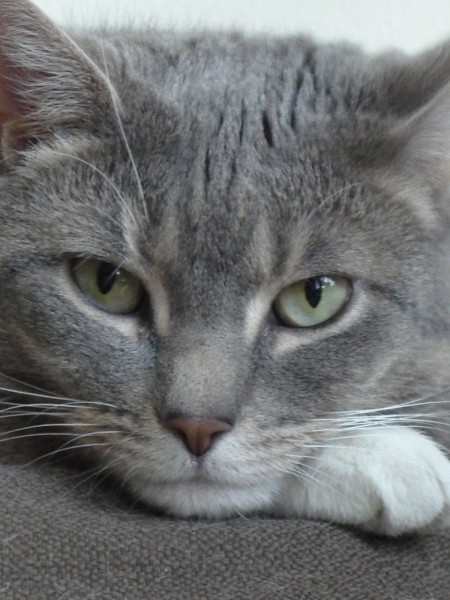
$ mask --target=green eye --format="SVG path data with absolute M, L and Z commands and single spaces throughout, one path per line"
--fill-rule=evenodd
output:
M 319 276 L 296 282 L 280 292 L 274 302 L 274 309 L 281 322 L 286 326 L 302 328 L 311 327 L 322 324 L 338 314 L 348 300 L 352 292 L 352 287 L 349 280 L 341 276 Z
M 72 268 L 73 278 L 84 295 L 100 308 L 111 313 L 124 315 L 132 313 L 140 306 L 145 294 L 144 289 L 139 280 L 122 268 L 107 262 L 95 259 L 81 259 L 74 262 Z

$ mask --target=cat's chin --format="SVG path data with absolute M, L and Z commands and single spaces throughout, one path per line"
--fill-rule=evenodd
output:
M 206 482 L 194 482 L 166 483 L 151 483 L 147 487 L 133 490 L 140 499 L 151 508 L 155 508 L 173 516 L 187 518 L 192 517 L 215 518 L 221 518 L 270 510 L 278 493 L 278 487 L 273 481 L 258 485 L 223 485 Z

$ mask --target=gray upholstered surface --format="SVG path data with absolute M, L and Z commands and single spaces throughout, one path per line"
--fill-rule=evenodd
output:
M 321 600 L 329 598 L 351 600 L 439 600 L 450 599 L 450 535 L 390 541 L 319 523 L 286 520 L 242 519 L 208 523 L 172 520 L 153 516 L 144 511 L 129 509 L 123 500 L 108 495 L 106 489 L 93 488 L 89 481 L 84 483 L 69 470 L 39 463 L 26 467 L 7 462 L 1 468 L 0 546 L 1 550 L 0 583 L 0 600 L 151 600 L 180 599 L 199 600 L 290 599 Z

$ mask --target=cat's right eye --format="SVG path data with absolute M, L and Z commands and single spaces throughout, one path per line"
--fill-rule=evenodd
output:
M 107 262 L 92 258 L 93 259 L 78 259 L 73 262 L 71 270 L 74 281 L 86 297 L 101 309 L 114 314 L 126 315 L 135 312 L 143 302 L 145 295 L 144 287 L 138 279 L 121 267 Z

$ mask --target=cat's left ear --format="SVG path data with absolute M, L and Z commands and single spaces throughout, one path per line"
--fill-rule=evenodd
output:
M 24 152 L 34 144 L 51 138 L 62 131 L 94 131 L 112 110 L 112 96 L 115 92 L 99 68 L 64 31 L 51 22 L 40 10 L 27 0 L 0 0 L 0 134 L 2 158 L 9 164 L 19 161 Z
M 427 103 L 394 128 L 389 135 L 387 150 L 390 165 L 388 170 L 397 180 L 409 181 L 433 191 L 444 190 L 450 183 L 450 84 L 447 84 Z

